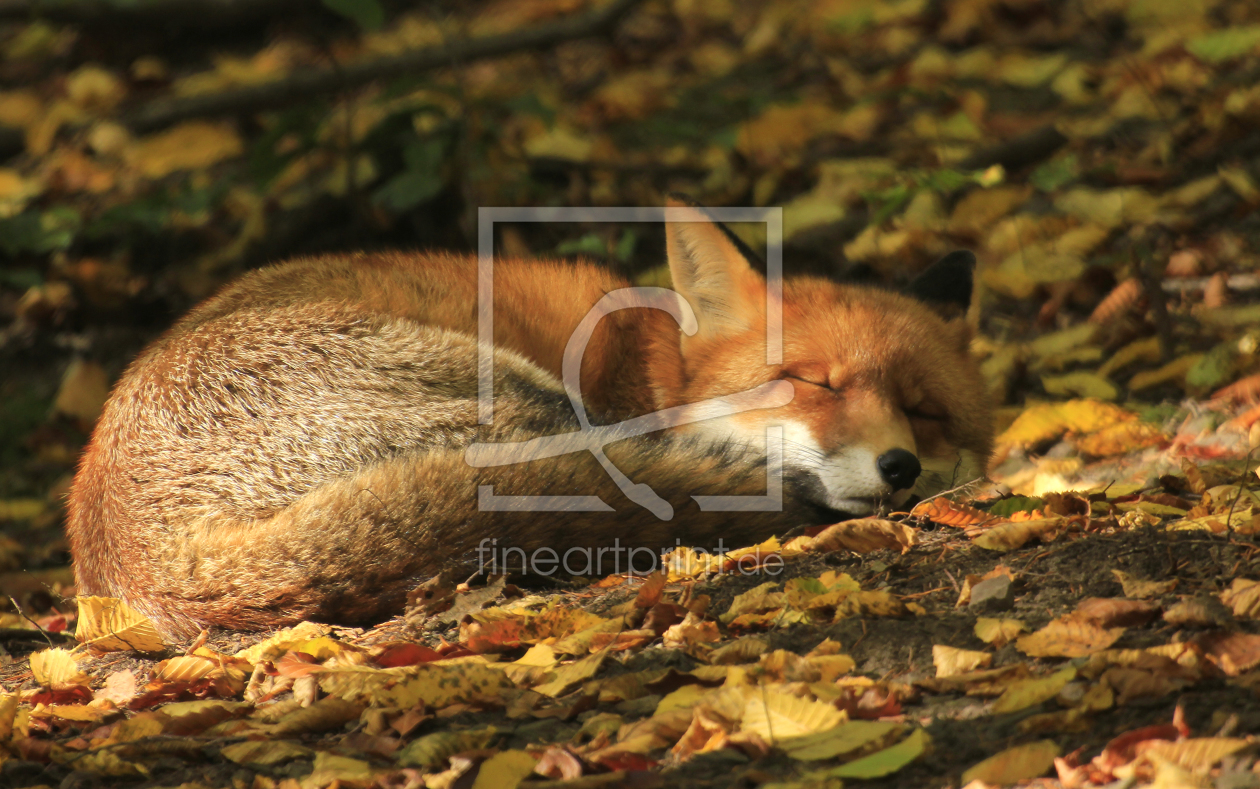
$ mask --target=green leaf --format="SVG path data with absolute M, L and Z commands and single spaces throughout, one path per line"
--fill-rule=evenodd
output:
M 977 179 L 977 174 L 969 173 L 963 173 L 950 169 L 943 169 L 930 173 L 921 180 L 924 187 L 939 193 L 950 193 L 968 185 L 975 183 Z
M 618 261 L 625 263 L 629 261 L 633 255 L 637 241 L 636 233 L 632 230 L 626 230 L 623 233 L 614 250 L 614 255 Z
M 556 248 L 556 253 L 563 256 L 576 255 L 583 255 L 597 257 L 605 257 L 607 253 L 607 243 L 597 234 L 591 233 L 585 235 L 578 239 L 561 242 Z
M 430 138 L 412 142 L 403 152 L 404 170 L 376 191 L 372 197 L 384 207 L 395 212 L 407 211 L 434 197 L 446 184 L 441 172 L 446 144 L 440 139 Z
M 1223 29 L 1195 37 L 1186 43 L 1186 49 L 1201 60 L 1216 64 L 1247 54 L 1260 45 L 1260 25 L 1250 25 Z
M 333 11 L 353 21 L 365 30 L 377 30 L 383 26 L 385 17 L 383 8 L 377 0 L 322 0 L 323 5 Z
M 1196 388 L 1211 389 L 1221 385 L 1232 376 L 1237 356 L 1237 343 L 1219 343 L 1194 364 L 1187 372 L 1185 381 L 1188 385 Z
M 0 248 L 11 256 L 26 252 L 40 254 L 67 248 L 74 240 L 82 226 L 81 216 L 77 210 L 64 206 L 58 206 L 42 213 L 29 211 L 14 217 L 0 220 Z
M 1076 154 L 1069 154 L 1045 163 L 1036 168 L 1029 178 L 1030 183 L 1036 188 L 1044 192 L 1051 192 L 1075 180 L 1078 175 L 1078 164 Z
M 40 285 L 43 281 L 40 271 L 35 269 L 15 269 L 13 270 L 0 270 L 0 282 L 10 287 L 23 290 Z
M 988 511 L 992 516 L 1007 517 L 1019 512 L 1031 512 L 1043 506 L 1044 502 L 1041 498 L 1017 496 L 1001 500 L 992 505 Z
M 888 775 L 901 769 L 924 753 L 928 738 L 923 729 L 915 729 L 904 741 L 890 747 L 827 771 L 827 776 L 841 778 L 873 779 Z
M 451 731 L 442 731 L 420 737 L 401 751 L 397 759 L 400 765 L 433 769 L 445 764 L 448 757 L 462 752 L 486 747 L 494 738 L 497 733 L 496 729 L 492 726 L 481 730 Z

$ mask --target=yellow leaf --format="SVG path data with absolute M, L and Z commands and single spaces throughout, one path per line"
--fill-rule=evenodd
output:
M 20 700 L 18 693 L 0 694 L 0 742 L 9 742 L 14 730 L 14 725 Z
M 483 762 L 471 789 L 514 789 L 533 772 L 537 760 L 527 752 L 522 750 L 506 750 L 498 753 Z
M 30 669 L 35 679 L 40 685 L 56 690 L 67 690 L 76 687 L 87 687 L 91 679 L 77 669 L 77 658 L 69 649 L 53 648 L 34 653 L 30 657 Z
M 1124 454 L 1148 447 L 1164 445 L 1168 442 L 1168 437 L 1156 426 L 1149 423 L 1132 421 L 1113 425 L 1076 440 L 1075 445 L 1083 453 L 1096 457 L 1107 457 Z
M 756 662 L 760 655 L 770 650 L 771 646 L 769 642 L 764 639 L 754 636 L 748 636 L 730 642 L 713 650 L 708 657 L 711 664 L 718 665 L 729 665 Z
M 78 617 L 75 639 L 102 651 L 130 650 L 149 653 L 162 652 L 165 647 L 152 621 L 132 609 L 123 601 L 112 598 L 92 596 L 79 596 L 78 600 Z
M 955 207 L 949 221 L 948 229 L 951 234 L 962 234 L 978 237 L 995 222 L 1010 213 L 1024 203 L 1032 193 L 1032 188 L 1027 186 L 1003 186 L 990 189 L 976 189 L 961 199 Z
M 72 417 L 90 425 L 97 419 L 108 397 L 109 389 L 108 377 L 103 367 L 97 363 L 76 359 L 69 366 L 63 376 L 53 407 L 53 411 Z
M 317 676 L 321 688 L 328 694 L 350 700 L 359 700 L 377 706 L 409 708 L 423 701 L 427 707 L 441 708 L 457 702 L 468 703 L 497 699 L 502 689 L 515 687 L 504 672 L 485 663 L 468 661 L 435 663 L 388 669 L 376 669 L 360 666 L 341 667 L 320 672 Z
M 563 695 L 577 685 L 594 676 L 599 670 L 608 654 L 608 651 L 602 651 L 577 661 L 560 666 L 554 680 L 545 684 L 536 686 L 533 690 L 548 696 L 558 696 Z
M 1127 222 L 1135 222 L 1149 219 L 1158 207 L 1159 201 L 1143 189 L 1136 187 L 1123 187 L 1106 190 L 1096 190 L 1084 187 L 1078 187 L 1069 190 L 1055 198 L 1054 203 L 1058 210 L 1084 221 L 1112 228 Z
M 1131 378 L 1128 385 L 1131 392 L 1136 392 L 1141 390 L 1171 382 L 1175 382 L 1184 387 L 1186 374 L 1205 356 L 1201 353 L 1194 353 L 1174 360 L 1155 370 L 1139 372 Z
M 896 772 L 924 753 L 930 740 L 923 729 L 916 728 L 905 740 L 875 753 L 824 772 L 831 777 L 867 779 L 878 778 Z
M 992 660 L 992 654 L 986 652 L 966 650 L 943 645 L 933 645 L 933 660 L 938 678 L 952 676 L 983 667 L 988 667 Z
M 266 766 L 270 766 L 298 759 L 310 758 L 314 751 L 293 741 L 282 740 L 242 741 L 221 748 L 221 755 L 234 763 Z
M 798 697 L 787 692 L 769 689 L 751 694 L 744 709 L 741 729 L 758 735 L 767 743 L 774 744 L 783 739 L 801 736 L 826 730 L 838 725 L 846 719 L 845 714 L 831 705 Z
M 979 639 L 996 648 L 1000 648 L 1014 639 L 1022 633 L 1027 631 L 1027 627 L 1022 621 L 1014 619 L 1003 619 L 979 617 L 974 627 L 974 633 Z
M 1076 614 L 1069 614 L 1052 621 L 1039 631 L 1020 637 L 1017 641 L 1017 649 L 1033 657 L 1083 657 L 1110 647 L 1123 634 L 1125 627 L 1103 628 L 1092 621 Z
M 742 614 L 772 611 L 781 608 L 785 604 L 786 596 L 783 592 L 773 591 L 780 585 L 776 582 L 767 582 L 739 595 L 734 598 L 728 611 L 720 616 L 719 620 L 724 623 L 728 623 Z
M 863 750 L 873 750 L 890 744 L 902 735 L 904 727 L 901 723 L 859 720 L 855 721 L 846 721 L 835 727 L 812 734 L 782 740 L 776 745 L 794 759 L 808 761 L 836 758 L 844 758 Z
M 664 696 L 657 705 L 653 715 L 660 716 L 692 707 L 711 691 L 710 689 L 700 685 L 685 685 Z
M 1002 785 L 1010 785 L 1045 775 L 1053 766 L 1055 758 L 1059 756 L 1060 752 L 1058 745 L 1052 740 L 1043 740 L 1009 748 L 973 766 L 963 773 L 962 782 L 966 784 L 972 781 L 981 781 L 987 784 Z
M 1235 578 L 1229 589 L 1220 594 L 1221 602 L 1231 609 L 1236 617 L 1240 619 L 1260 619 L 1260 581 L 1239 578 Z
M 126 96 L 126 86 L 118 77 L 96 65 L 89 64 L 81 67 L 67 76 L 65 83 L 66 94 L 72 103 L 83 109 L 101 113 L 105 113 L 111 110 Z
M 0 520 L 23 521 L 33 519 L 43 513 L 47 508 L 47 503 L 41 499 L 28 498 L 30 499 L 20 499 L 0 500 Z
M 824 134 L 834 134 L 844 123 L 845 115 L 819 102 L 808 101 L 792 105 L 773 105 L 754 118 L 744 123 L 739 132 L 735 148 L 762 166 L 775 165 L 782 166 L 782 162 L 801 155 L 808 142 Z M 859 127 L 849 132 L 865 130 Z
M 493 726 L 481 730 L 441 731 L 423 736 L 410 743 L 399 753 L 398 762 L 403 766 L 420 767 L 432 770 L 442 766 L 450 756 L 466 751 L 484 748 L 488 746 L 497 733 Z
M 373 772 L 369 762 L 337 755 L 318 750 L 315 755 L 313 770 L 299 782 L 302 789 L 321 789 L 338 782 L 342 785 L 367 785 L 373 780 Z
M 1185 739 L 1174 742 L 1170 741 L 1151 741 L 1143 743 L 1142 756 L 1157 756 L 1194 773 L 1206 773 L 1224 758 L 1254 744 L 1252 738 L 1202 737 Z
M 1137 420 L 1138 415 L 1118 406 L 1093 399 L 1079 399 L 1060 403 L 1046 403 L 1033 406 L 1025 410 L 998 439 L 998 443 L 1025 446 L 1037 444 L 1058 438 L 1070 431 L 1083 434 L 1093 433 L 1118 423 Z
M 1077 673 L 1075 668 L 1066 668 L 1046 677 L 1016 680 L 1008 685 L 1000 697 L 995 700 L 992 709 L 993 714 L 1004 714 L 1022 710 L 1056 697 L 1066 684 L 1074 679 Z
M 139 140 L 129 153 L 128 160 L 143 176 L 152 179 L 159 179 L 177 171 L 205 169 L 225 159 L 239 156 L 243 150 L 243 145 L 237 133 L 230 124 L 201 121 L 188 121 L 166 131 Z
M 1034 539 L 1050 537 L 1067 524 L 1067 519 L 1060 517 L 1000 524 L 985 531 L 973 540 L 976 546 L 989 550 L 1000 552 L 1015 550 Z
M 838 523 L 828 527 L 818 534 L 809 545 L 809 550 L 823 553 L 847 549 L 856 553 L 867 553 L 877 550 L 897 550 L 905 554 L 915 543 L 916 529 L 906 524 L 875 518 L 864 518 Z
M 1120 570 L 1112 570 L 1113 574 L 1121 584 L 1125 597 L 1139 599 L 1143 598 L 1158 597 L 1168 593 L 1178 584 L 1176 579 L 1160 581 L 1144 580 L 1138 579 Z
M 311 639 L 325 636 L 331 632 L 332 628 L 326 625 L 309 622 L 303 622 L 291 628 L 287 628 L 276 633 L 267 639 L 236 653 L 235 657 L 242 659 L 252 664 L 256 664 L 262 660 L 278 658 L 288 651 Z
M 1115 400 L 1119 395 L 1119 389 L 1112 383 L 1101 375 L 1086 371 L 1078 371 L 1056 376 L 1040 376 L 1043 387 L 1048 394 L 1057 395 L 1071 395 L 1108 400 Z

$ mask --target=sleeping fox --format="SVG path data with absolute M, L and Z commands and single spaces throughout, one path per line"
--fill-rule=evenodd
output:
M 970 302 L 972 255 L 954 252 L 926 272 L 906 294 L 809 278 L 787 279 L 771 301 L 782 313 L 782 362 L 767 365 L 767 285 L 735 238 L 698 208 L 674 201 L 686 221 L 666 222 L 667 252 L 677 308 L 617 309 L 590 321 L 592 306 L 630 286 L 621 276 L 593 264 L 521 259 L 494 262 L 493 346 L 479 348 L 493 365 L 479 367 L 477 264 L 470 256 L 409 253 L 342 255 L 289 262 L 249 273 L 193 310 L 135 360 L 117 383 L 81 461 L 69 500 L 68 527 L 79 593 L 121 597 L 174 640 L 206 628 L 263 629 L 304 620 L 369 624 L 399 612 L 416 582 L 474 558 L 488 544 L 522 550 L 747 545 L 800 526 L 833 522 L 980 476 L 992 446 L 991 408 L 976 363 L 968 354 L 970 328 L 956 316 Z M 680 416 L 674 425 L 612 433 L 598 451 L 528 453 L 538 442 L 663 414 Z M 538 495 L 605 506 L 559 505 L 556 512 L 487 505 Z M 760 502 L 777 483 L 777 506 L 702 507 L 705 496 Z M 479 370 L 492 376 L 492 413 L 479 413 Z M 588 335 L 578 357 L 565 353 L 580 326 Z M 772 479 L 772 437 L 779 437 L 780 479 Z M 644 492 L 664 507 L 642 506 Z

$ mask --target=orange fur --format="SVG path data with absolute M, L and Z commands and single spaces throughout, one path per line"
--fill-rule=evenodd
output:
M 719 228 L 697 212 L 695 221 L 668 225 L 670 264 L 677 290 L 694 309 L 699 330 L 689 337 L 661 310 L 627 309 L 606 316 L 594 333 L 580 368 L 583 399 L 594 424 L 609 423 L 787 378 L 795 391 L 790 404 L 611 443 L 606 454 L 632 481 L 650 486 L 675 508 L 668 522 L 627 501 L 588 452 L 480 470 L 465 463 L 464 451 L 475 442 L 517 442 L 579 428 L 559 381 L 565 343 L 595 301 L 629 283 L 596 265 L 507 259 L 495 263 L 495 414 L 492 426 L 477 424 L 476 261 L 463 256 L 392 253 L 301 260 L 253 272 L 199 306 L 141 354 L 116 385 L 75 476 L 67 526 L 81 593 L 120 596 L 176 638 L 206 627 L 263 628 L 305 619 L 366 623 L 397 611 L 414 582 L 470 557 L 486 539 L 530 549 L 627 545 L 735 545 L 905 496 L 916 477 L 882 478 L 875 461 L 894 449 L 923 461 L 922 480 L 941 484 L 985 460 L 992 442 L 989 408 L 963 321 L 945 321 L 929 306 L 908 296 L 808 279 L 787 282 L 783 293 L 784 357 L 782 365 L 765 364 L 765 285 Z M 765 492 L 765 430 L 778 425 L 788 440 L 782 512 L 709 513 L 698 509 L 693 495 L 757 495 Z M 596 494 L 616 512 L 482 512 L 477 488 L 490 484 L 501 495 Z

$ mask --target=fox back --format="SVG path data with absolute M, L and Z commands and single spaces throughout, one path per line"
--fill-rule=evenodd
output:
M 478 348 L 477 260 L 453 255 L 392 253 L 299 260 L 249 273 L 192 311 L 132 362 L 115 387 L 80 464 L 69 502 L 68 529 L 80 593 L 117 596 L 153 619 L 168 638 L 187 637 L 208 626 L 258 630 L 306 619 L 363 624 L 397 613 L 414 584 L 454 564 L 474 565 L 486 543 L 528 551 L 724 544 L 730 548 L 802 525 L 825 523 L 979 476 L 993 442 L 990 410 L 963 320 L 941 317 L 970 299 L 970 255 L 957 253 L 938 264 L 909 295 L 812 279 L 786 280 L 778 298 L 723 229 L 696 208 L 689 221 L 667 224 L 669 263 L 677 296 L 673 308 L 618 309 L 592 324 L 587 312 L 630 283 L 591 264 L 524 260 L 494 262 L 494 346 Z M 782 438 L 782 506 L 730 513 L 701 508 L 697 496 L 765 496 L 773 437 Z M 503 496 L 597 496 L 606 507 L 549 512 L 485 506 L 486 491 Z M 678 418 L 649 432 L 626 429 L 601 445 L 603 460 L 581 442 L 589 425 L 628 425 L 663 413 Z M 604 462 L 664 503 L 666 515 L 631 502 Z M 493 415 L 487 424 L 479 413 L 480 355 L 493 359 Z M 566 350 L 579 330 L 589 335 L 569 388 L 564 383 Z M 781 310 L 782 360 L 767 364 L 767 322 Z M 573 437 L 575 451 L 529 454 L 523 449 L 554 435 Z M 507 446 L 511 462 L 472 463 L 470 449 Z M 774 393 L 772 398 L 736 408 L 713 406 L 750 391 Z M 576 388 L 590 423 L 583 425 L 569 397 Z

